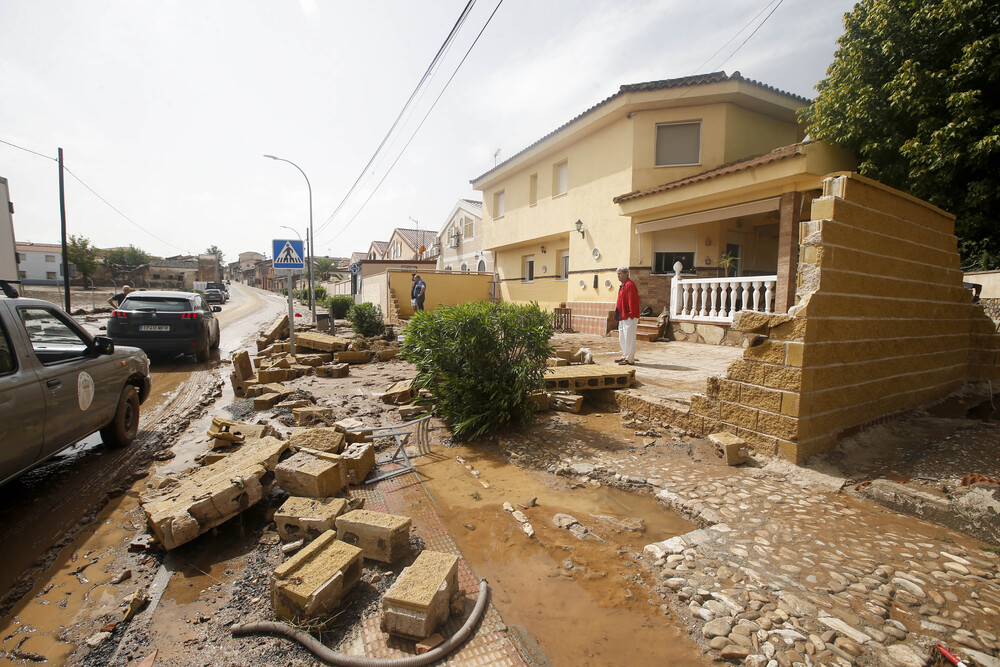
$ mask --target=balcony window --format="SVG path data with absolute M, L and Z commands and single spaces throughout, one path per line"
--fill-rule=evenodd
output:
M 474 218 L 466 216 L 464 222 L 464 230 L 463 235 L 466 240 L 470 240 L 475 237 L 474 226 Z
M 695 271 L 694 260 L 696 255 L 692 252 L 655 252 L 654 257 L 653 274 L 674 274 L 673 264 L 680 260 L 683 266 L 682 273 L 688 273 Z
M 673 166 L 696 165 L 700 164 L 700 146 L 701 126 L 700 122 L 664 124 L 656 125 L 655 166 Z

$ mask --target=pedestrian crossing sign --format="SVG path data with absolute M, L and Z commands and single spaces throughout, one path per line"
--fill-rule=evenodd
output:
M 304 263 L 303 240 L 279 240 L 275 239 L 273 242 L 273 268 L 298 269 L 304 268 Z

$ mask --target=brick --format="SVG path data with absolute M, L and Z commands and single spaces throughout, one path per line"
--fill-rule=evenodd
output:
M 342 454 L 342 459 L 347 468 L 348 479 L 350 484 L 357 485 L 361 485 L 374 466 L 376 461 L 374 445 L 370 443 L 353 443 L 346 448 Z
M 766 368 L 763 380 L 760 384 L 772 389 L 776 389 L 797 392 L 805 388 L 803 385 L 803 370 L 798 368 L 793 368 L 781 366 L 772 366 Z
M 740 394 L 739 402 L 745 406 L 776 412 L 780 411 L 781 401 L 781 392 L 776 390 L 753 386 L 754 385 L 743 385 Z
M 713 443 L 716 455 L 728 465 L 732 466 L 744 463 L 748 460 L 748 448 L 746 442 L 741 438 L 731 433 L 725 432 L 720 432 L 708 435 L 708 440 Z
M 284 490 L 293 495 L 318 498 L 331 497 L 347 486 L 347 467 L 339 455 L 303 449 L 276 466 L 275 471 L 277 484 Z
M 768 363 L 781 364 L 785 363 L 785 344 L 781 341 L 773 341 L 762 338 L 756 338 L 744 352 L 744 359 L 749 359 Z
M 797 367 L 803 367 L 803 358 L 805 347 L 804 343 L 792 342 L 785 343 L 785 358 L 783 363 L 788 366 Z
M 756 430 L 765 434 L 775 436 L 776 438 L 788 440 L 796 440 L 799 436 L 799 424 L 798 419 L 761 410 L 758 414 Z
M 289 437 L 289 443 L 293 448 L 302 447 L 337 454 L 342 450 L 345 442 L 345 435 L 334 427 L 313 427 L 309 428 L 301 428 L 293 430 Z
M 336 518 L 336 522 L 338 539 L 356 545 L 363 550 L 365 558 L 388 563 L 393 563 L 409 551 L 408 538 L 413 521 L 408 517 L 365 510 L 354 510 Z
M 271 601 L 276 617 L 296 623 L 310 619 L 328 616 L 341 606 L 348 594 L 361 578 L 363 561 L 361 549 L 336 540 L 333 531 L 327 531 L 274 570 L 271 580 Z
M 449 605 L 451 598 L 457 591 L 458 556 L 425 550 L 421 553 L 410 567 L 404 569 L 396 581 L 383 598 L 383 609 L 380 628 L 389 634 L 416 640 L 421 640 L 431 635 L 448 619 L 450 612 Z
M 324 365 L 315 368 L 315 373 L 317 377 L 338 378 L 347 377 L 349 374 L 349 365 L 346 363 L 339 363 L 341 364 Z
M 772 436 L 763 434 L 753 430 L 742 428 L 737 428 L 737 435 L 745 441 L 746 441 L 751 451 L 760 454 L 768 456 L 773 456 L 777 453 L 778 442 L 776 438 Z
M 725 422 L 738 426 L 756 431 L 758 410 L 734 403 L 722 402 L 720 406 L 720 419 Z
M 335 530 L 335 519 L 347 509 L 348 501 L 344 498 L 314 498 L 290 496 L 273 515 L 279 536 L 286 541 L 293 541 L 304 537 L 309 540 L 314 539 L 326 531 Z
M 280 456 L 287 448 L 287 443 L 270 436 L 248 442 L 218 462 L 199 468 L 179 478 L 179 483 L 161 492 L 154 492 L 140 499 L 150 529 L 167 550 L 180 546 L 235 516 L 257 502 L 271 490 L 274 469 Z
M 782 392 L 781 396 L 780 413 L 784 415 L 795 417 L 799 416 L 800 408 L 800 394 L 793 392 Z
M 720 417 L 720 408 L 721 402 L 717 399 L 713 399 L 701 394 L 692 394 L 690 400 L 690 411 L 695 414 L 715 418 Z
M 742 383 L 727 379 L 724 379 L 720 381 L 718 398 L 733 402 L 739 402 Z
M 733 380 L 747 383 L 760 385 L 764 384 L 764 366 L 755 362 L 740 359 L 731 363 L 727 370 L 727 378 Z

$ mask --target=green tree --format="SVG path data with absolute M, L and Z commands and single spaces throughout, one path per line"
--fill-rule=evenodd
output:
M 217 270 L 217 276 L 220 281 L 224 277 L 223 265 L 224 253 L 214 244 L 207 248 L 204 254 L 212 254 L 216 256 Z
M 535 305 L 472 302 L 451 306 L 438 306 L 432 311 L 417 312 L 408 322 L 400 356 L 415 364 L 417 371 L 414 386 L 431 392 L 437 401 L 434 411 L 449 422 L 450 429 L 458 437 L 475 438 L 505 426 L 523 424 L 533 419 L 534 413 L 528 399 L 530 392 L 543 388 L 547 357 L 551 354 L 552 316 Z
M 109 264 L 129 266 L 137 266 L 148 263 L 154 257 L 131 244 L 126 248 L 116 248 L 106 251 L 104 255 L 105 262 Z
M 331 270 L 333 266 L 332 260 L 325 258 L 318 258 L 314 260 L 313 265 L 316 273 L 320 275 Z
M 92 245 L 91 241 L 87 238 L 82 236 L 70 235 L 67 247 L 67 257 L 68 263 L 76 265 L 77 273 L 85 278 L 92 276 L 96 270 L 98 265 L 98 249 Z
M 845 27 L 834 62 L 818 86 L 819 95 L 813 105 L 802 112 L 810 135 L 853 150 L 860 160 L 859 172 L 910 193 L 957 215 L 956 228 L 965 267 L 996 268 L 1000 265 L 1000 120 L 1000 4 L 993 0 L 861 0 L 844 19 Z

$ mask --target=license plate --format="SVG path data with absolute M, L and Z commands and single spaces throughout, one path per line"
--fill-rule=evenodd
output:
M 140 331 L 149 332 L 170 332 L 170 325 L 140 325 Z

